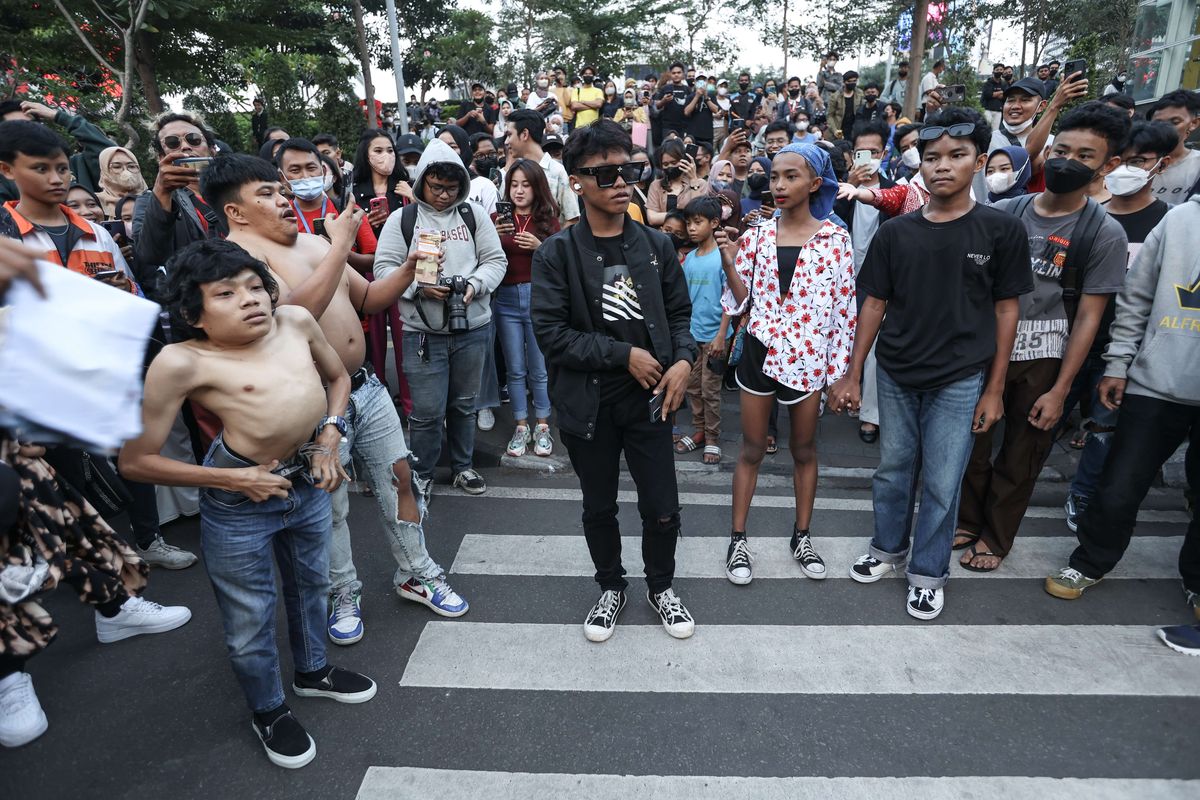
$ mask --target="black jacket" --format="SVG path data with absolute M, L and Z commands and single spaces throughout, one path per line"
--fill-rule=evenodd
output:
M 1007 84 L 1002 80 L 997 81 L 993 78 L 989 77 L 983 84 L 981 89 L 980 100 L 982 107 L 986 110 L 995 112 L 1003 110 L 1004 98 L 995 98 L 991 95 L 996 91 L 1002 92 L 1008 88 Z
M 561 430 L 588 439 L 593 438 L 599 405 L 597 372 L 627 369 L 632 344 L 614 339 L 604 332 L 601 302 L 604 263 L 584 214 L 578 223 L 546 240 L 535 252 L 532 265 L 531 313 L 534 333 L 548 366 L 549 391 Z M 684 273 L 668 237 L 626 217 L 623 232 L 625 253 L 655 356 L 665 370 L 682 359 L 690 364 L 698 357 L 698 348 L 690 332 L 691 305 Z

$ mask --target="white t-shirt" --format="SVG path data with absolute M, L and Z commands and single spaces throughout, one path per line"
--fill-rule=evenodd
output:
M 546 175 L 552 195 L 559 208 L 559 219 L 561 223 L 578 218 L 580 214 L 577 195 L 570 189 L 568 176 L 562 163 L 552 158 L 548 153 L 544 153 L 539 163 Z
M 481 176 L 475 176 L 471 182 L 468 199 L 482 207 L 490 217 L 496 210 L 496 203 L 499 198 L 499 193 L 494 183 L 488 178 Z
M 855 202 L 853 212 L 853 219 L 851 235 L 853 250 L 853 257 L 856 275 L 861 269 L 871 242 L 879 227 L 880 221 L 878 208 L 864 202 Z M 872 186 L 865 186 L 865 188 L 878 188 L 879 184 L 877 180 Z
M 1177 205 L 1185 201 L 1187 194 L 1200 178 L 1200 151 L 1188 150 L 1186 155 L 1180 160 L 1171 164 L 1160 174 L 1154 177 L 1152 192 L 1154 197 L 1172 205 Z
M 923 76 L 919 86 L 919 98 L 922 103 L 926 93 L 936 88 L 940 82 L 938 76 L 932 71 Z

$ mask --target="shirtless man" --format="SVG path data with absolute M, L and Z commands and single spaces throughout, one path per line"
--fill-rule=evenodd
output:
M 280 281 L 280 305 L 300 305 L 312 312 L 352 378 L 352 395 L 344 414 L 347 426 L 341 446 L 342 464 L 349 464 L 352 455 L 362 466 L 379 506 L 381 521 L 398 566 L 393 580 L 398 597 L 425 605 L 441 616 L 461 617 L 470 607 L 446 582 L 444 571 L 427 552 L 422 524 L 424 510 L 413 491 L 413 474 L 401 423 L 388 391 L 366 361 L 361 316 L 389 308 L 414 279 L 415 251 L 400 269 L 371 284 L 346 264 L 346 256 L 362 218 L 362 210 L 352 207 L 337 218 L 327 217 L 325 226 L 331 240 L 298 231 L 293 206 L 279 191 L 278 175 L 270 165 L 255 157 L 234 155 L 216 161 L 205 172 L 202 184 L 216 211 L 228 221 L 231 240 L 267 264 Z M 347 486 L 333 493 L 333 535 L 330 547 L 331 594 L 327 630 L 332 642 L 346 646 L 362 639 L 361 588 L 353 561 L 347 517 L 349 508 Z M 289 160 L 303 154 L 292 151 Z
M 168 304 L 175 334 L 191 340 L 167 346 L 152 363 L 145 382 L 142 435 L 122 448 L 119 466 L 134 479 L 157 484 L 201 487 L 202 550 L 221 613 L 231 664 L 253 713 L 253 726 L 273 764 L 289 768 L 303 767 L 316 755 L 315 743 L 285 705 L 274 631 L 276 592 L 271 557 L 273 550 L 282 581 L 295 673 L 292 688 L 298 697 L 322 696 L 349 703 L 365 702 L 375 695 L 377 685 L 367 677 L 327 665 L 321 624 L 328 588 L 328 541 L 332 523 L 329 496 L 344 479 L 337 453 L 339 413 L 347 406 L 351 380 L 312 316 L 302 308 L 286 307 L 271 313 L 278 289 L 265 266 L 231 242 L 208 240 L 190 245 L 174 257 Z M 186 464 L 158 454 L 185 399 L 193 399 L 219 416 L 224 426 L 201 466 Z

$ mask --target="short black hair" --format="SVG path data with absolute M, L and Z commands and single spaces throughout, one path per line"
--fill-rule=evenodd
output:
M 842 76 L 844 81 L 850 79 L 859 79 L 859 73 L 854 70 L 846 70 Z
M 278 171 L 273 164 L 255 156 L 243 154 L 230 154 L 215 158 L 201 174 L 200 179 L 201 195 L 222 221 L 227 222 L 224 206 L 235 199 L 246 184 L 256 182 L 280 182 Z
M 318 146 L 325 144 L 336 149 L 340 146 L 335 135 L 331 133 L 319 133 L 311 139 L 314 146 Z
M 273 132 L 285 132 L 285 129 L 280 126 L 270 126 L 265 130 L 264 135 L 264 139 L 269 138 Z
M 0 161 L 13 163 L 18 153 L 33 157 L 51 157 L 60 152 L 66 157 L 70 154 L 69 144 L 56 132 L 39 123 L 26 120 L 8 120 L 0 123 Z
M 888 124 L 879 119 L 876 119 L 858 123 L 853 127 L 850 138 L 850 142 L 856 142 L 860 137 L 872 135 L 878 136 L 882 145 L 886 147 L 891 134 L 890 128 Z
M 664 223 L 667 220 L 675 220 L 681 222 L 686 226 L 686 215 L 683 209 L 676 208 L 666 212 Z
M 632 143 L 630 135 L 618 124 L 611 119 L 603 118 L 589 125 L 574 131 L 568 139 L 563 152 L 563 164 L 568 174 L 572 174 L 585 158 L 602 155 L 615 150 L 624 152 L 627 156 L 632 154 Z
M 1061 66 L 1061 62 L 1057 59 L 1053 59 L 1047 63 L 1049 64 L 1047 65 L 1057 65 Z
M 309 140 L 297 137 L 293 137 L 283 141 L 274 154 L 274 162 L 276 166 L 279 166 L 282 159 L 282 155 L 285 151 L 292 150 L 306 152 L 316 157 L 320 163 L 321 155 L 315 144 Z
M 22 111 L 21 101 L 13 99 L 0 101 L 0 118 L 10 113 Z
M 159 136 L 162 129 L 168 124 L 178 121 L 185 122 L 199 128 L 210 150 L 215 151 L 216 143 L 215 138 L 200 115 L 186 111 L 180 112 L 168 112 L 160 115 L 151 122 L 152 129 L 151 144 L 154 152 L 160 156 L 165 155 Z
M 531 139 L 540 145 L 543 141 L 545 128 L 545 119 L 541 114 L 532 109 L 522 109 L 513 111 L 505 120 L 513 125 L 518 136 L 521 132 L 528 131 Z
M 669 64 L 668 71 L 674 70 L 677 67 L 682 70 L 686 72 L 686 68 L 684 64 L 680 61 L 676 61 Z
M 1123 151 L 1132 150 L 1136 153 L 1154 153 L 1160 156 L 1168 155 L 1178 146 L 1179 138 L 1177 130 L 1171 125 L 1164 121 L 1135 120 L 1132 124 L 1129 134 L 1121 149 Z
M 934 62 L 933 67 L 935 68 L 940 66 L 945 67 L 945 60 L 940 58 Z
M 898 62 L 897 66 L 900 67 L 905 67 L 909 66 L 909 62 L 907 60 L 903 60 Z
M 1147 119 L 1151 119 L 1155 113 L 1166 108 L 1179 107 L 1185 108 L 1191 116 L 1200 116 L 1200 93 L 1182 89 L 1177 89 L 1162 96 L 1150 109 L 1147 113 Z
M 480 143 L 484 140 L 492 141 L 494 147 L 495 143 L 493 137 L 488 133 L 482 132 L 478 132 L 469 136 L 469 144 L 472 155 L 477 151 Z
M 959 123 L 974 123 L 975 127 L 973 132 L 968 137 L 975 146 L 978 154 L 984 154 L 988 152 L 992 131 L 990 126 L 980 113 L 970 108 L 962 106 L 947 106 L 932 114 L 926 119 L 924 127 L 937 126 L 947 127 Z M 926 140 L 918 138 L 917 146 L 919 153 L 924 154 Z M 897 131 L 897 142 L 899 139 L 899 131 Z
M 113 218 L 119 220 L 126 205 L 133 203 L 135 204 L 138 198 L 138 195 L 124 195 L 117 200 L 114 207 Z
M 882 92 L 881 86 L 873 81 L 866 84 L 864 91 L 867 90 L 874 89 L 878 92 Z
M 738 74 L 739 81 L 742 77 L 750 78 L 751 76 L 749 72 L 744 71 Z
M 720 220 L 722 217 L 721 204 L 715 196 L 709 195 L 693 198 L 686 206 L 684 210 L 685 217 L 689 217 L 696 216 L 711 220 Z
M 793 133 L 793 127 L 789 121 L 785 119 L 776 119 L 767 125 L 764 131 L 764 140 L 766 135 L 774 132 L 783 131 L 787 133 L 790 137 Z
M 992 66 L 993 70 L 997 68 L 1004 69 L 1005 65 L 999 62 L 995 62 Z
M 1127 112 L 1135 110 L 1136 104 L 1134 100 L 1129 95 L 1119 92 L 1103 96 L 1099 99 L 1104 103 L 1115 107 L 1123 109 Z
M 706 153 L 711 159 L 715 154 L 715 149 L 711 140 L 698 140 L 696 143 L 698 153 Z
M 278 285 L 271 275 L 266 265 L 236 244 L 227 240 L 210 238 L 194 242 L 180 250 L 167 262 L 166 269 L 169 276 L 165 301 L 169 313 L 172 333 L 182 339 L 207 339 L 206 333 L 195 326 L 203 311 L 203 285 L 232 278 L 246 269 L 254 271 L 262 281 L 274 305 L 279 299 Z M 245 156 L 251 160 L 263 163 L 260 159 Z
M 798 83 L 803 83 L 798 76 L 793 75 L 786 80 L 785 83 L 788 84 L 792 83 L 794 81 Z
M 903 115 L 903 108 L 901 104 L 895 101 L 890 101 L 884 104 L 884 108 L 892 108 L 897 119 L 901 118 Z
M 422 172 L 421 179 L 422 184 L 430 177 L 445 181 L 455 181 L 459 183 L 460 187 L 464 187 L 464 182 L 469 182 L 469 178 L 461 162 L 441 161 L 436 160 L 429 163 Z
M 1107 104 L 1097 101 L 1089 101 L 1073 109 L 1059 120 L 1058 135 L 1073 130 L 1089 130 L 1105 139 L 1107 143 L 1107 159 L 1119 153 L 1123 144 L 1128 137 L 1131 125 L 1128 115 Z

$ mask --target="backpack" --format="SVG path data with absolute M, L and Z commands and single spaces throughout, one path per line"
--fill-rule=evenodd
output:
M 1084 274 L 1094 242 L 1106 215 L 1104 207 L 1088 197 L 1085 206 L 1073 232 L 1065 257 L 1063 269 L 1060 275 L 1060 284 L 1063 289 L 1063 304 L 1067 315 L 1068 331 L 1072 329 L 1079 301 L 1082 294 Z M 1015 203 L 1010 207 L 1010 212 L 1021 219 L 1037 194 L 1026 194 L 1017 198 Z

